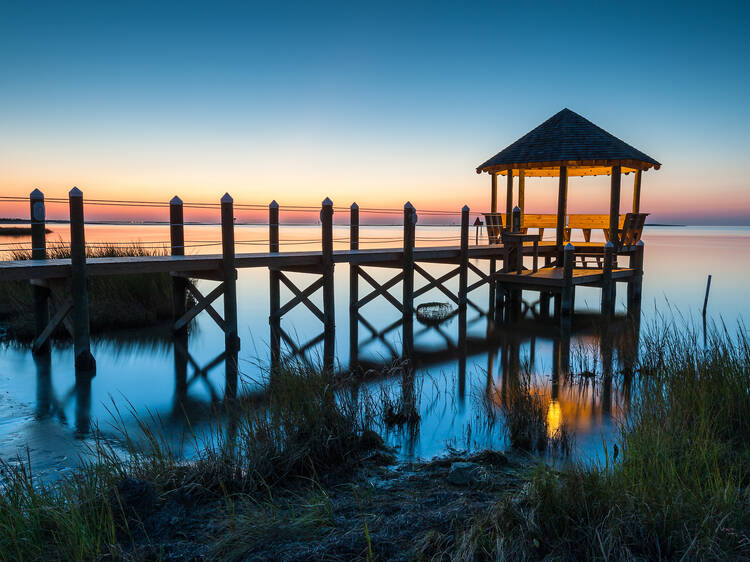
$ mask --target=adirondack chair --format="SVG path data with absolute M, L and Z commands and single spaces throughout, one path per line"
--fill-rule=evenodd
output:
M 503 215 L 500 213 L 483 213 L 485 219 L 485 223 L 489 244 L 500 244 L 503 227 Z
M 622 226 L 619 231 L 619 235 L 616 244 L 618 250 L 636 245 L 640 241 L 646 218 L 650 213 L 627 213 Z

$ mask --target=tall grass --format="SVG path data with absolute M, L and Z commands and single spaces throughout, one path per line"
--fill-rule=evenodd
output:
M 89 281 L 90 316 L 92 333 L 99 333 L 111 330 L 152 326 L 170 319 L 172 314 L 171 279 L 168 273 L 91 277 Z M 6 337 L 22 340 L 30 340 L 34 335 L 33 293 L 31 285 L 26 281 L 0 283 L 0 321 L 6 328 Z M 146 247 L 135 242 L 122 245 L 104 244 L 87 247 L 87 257 L 92 258 L 166 255 L 167 249 Z M 54 243 L 48 246 L 47 252 L 49 259 L 63 259 L 71 257 L 68 244 Z M 25 260 L 31 258 L 31 251 L 24 249 L 11 250 L 11 260 Z M 65 336 L 62 328 L 57 331 L 57 336 Z
M 695 331 L 675 324 L 658 327 L 645 337 L 635 402 L 623 425 L 617 450 L 610 444 L 603 462 L 595 466 L 576 465 L 559 472 L 548 467 L 538 468 L 525 488 L 501 501 L 494 512 L 476 521 L 457 544 L 456 557 L 523 559 L 653 559 L 750 558 L 750 349 L 744 329 L 734 338 L 724 330 L 713 330 L 705 347 Z
M 265 388 L 266 400 L 262 406 L 238 402 L 228 409 L 225 419 L 201 445 L 197 458 L 188 463 L 159 431 L 158 419 L 139 420 L 139 434 L 130 435 L 119 411 L 114 413 L 126 453 L 124 457 L 114 446 L 100 440 L 95 447 L 95 458 L 56 483 L 35 482 L 26 462 L 3 464 L 0 479 L 0 560 L 86 560 L 104 558 L 139 558 L 135 545 L 148 539 L 152 521 L 170 496 L 188 497 L 197 510 L 212 500 L 225 507 L 211 511 L 208 516 L 222 529 L 220 537 L 206 535 L 220 556 L 246 550 L 249 544 L 271 532 L 273 526 L 258 527 L 257 516 L 273 512 L 274 504 L 268 502 L 270 490 L 279 485 L 319 479 L 325 475 L 351 470 L 366 452 L 383 444 L 372 428 L 374 414 L 370 400 L 363 393 L 357 398 L 337 387 L 329 375 L 301 364 L 292 364 L 275 372 Z M 301 513 L 288 522 L 298 532 L 329 523 L 324 493 L 312 493 Z

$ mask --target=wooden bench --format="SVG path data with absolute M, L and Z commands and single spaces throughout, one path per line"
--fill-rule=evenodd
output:
M 555 229 L 557 224 L 557 214 L 524 214 L 522 217 L 522 231 L 525 235 L 530 227 L 537 229 L 540 240 L 543 239 L 543 236 L 545 228 Z
M 489 244 L 500 244 L 503 227 L 503 213 L 482 213 L 485 218 L 485 223 Z
M 650 213 L 629 213 L 626 214 L 622 225 L 618 232 L 618 238 L 616 245 L 618 250 L 634 246 L 640 241 L 645 223 L 646 218 Z
M 569 214 L 567 220 L 568 224 L 565 230 L 565 240 L 570 241 L 572 229 L 582 229 L 585 242 L 591 242 L 591 231 L 595 229 L 601 229 L 605 235 L 605 240 L 609 241 L 609 215 L 601 214 Z M 619 215 L 618 228 L 622 229 L 625 221 L 626 215 Z

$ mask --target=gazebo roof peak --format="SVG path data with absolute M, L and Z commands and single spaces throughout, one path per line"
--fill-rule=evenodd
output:
M 523 170 L 526 176 L 558 176 L 560 166 L 568 166 L 568 176 L 602 175 L 609 174 L 612 166 L 621 166 L 622 172 L 660 168 L 659 162 L 604 130 L 568 108 L 565 108 L 476 168 L 477 173 L 485 172 L 507 174 L 509 170 Z

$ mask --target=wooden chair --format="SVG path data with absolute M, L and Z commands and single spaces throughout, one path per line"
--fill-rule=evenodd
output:
M 503 227 L 503 215 L 500 213 L 483 213 L 485 219 L 485 223 L 489 244 L 500 244 Z
M 624 248 L 634 246 L 640 241 L 646 218 L 650 213 L 629 213 L 625 215 L 622 227 L 619 231 L 618 241 L 616 243 L 618 250 Z

